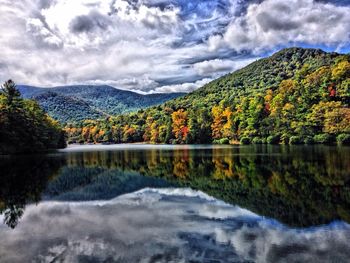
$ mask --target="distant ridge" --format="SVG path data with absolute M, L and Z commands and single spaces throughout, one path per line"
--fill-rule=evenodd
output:
M 144 95 L 129 91 L 122 90 L 106 85 L 95 86 L 91 85 L 82 85 L 64 86 L 49 88 L 45 88 L 23 85 L 19 85 L 18 87 L 23 97 L 36 100 L 48 113 L 49 115 L 63 123 L 76 122 L 88 119 L 96 119 L 106 117 L 110 115 L 116 115 L 145 108 L 160 104 L 174 98 L 184 95 L 184 93 L 154 94 Z

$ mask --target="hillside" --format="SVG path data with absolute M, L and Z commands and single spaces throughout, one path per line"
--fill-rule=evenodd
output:
M 58 122 L 49 117 L 35 101 L 23 99 L 15 84 L 12 80 L 9 80 L 4 83 L 0 89 L 0 154 L 6 154 L 31 153 L 47 151 L 52 149 L 63 148 L 66 146 L 65 139 L 65 134 Z
M 194 103 L 196 104 L 202 102 L 214 105 L 224 99 L 231 100 L 238 96 L 248 96 L 255 92 L 263 92 L 268 89 L 277 89 L 281 81 L 292 78 L 302 69 L 309 72 L 334 63 L 335 59 L 342 56 L 336 53 L 328 53 L 318 49 L 288 48 L 280 51 L 267 58 L 264 58 L 252 63 L 245 67 L 211 82 L 180 100 L 176 100 L 175 104 L 183 106 Z
M 133 92 L 121 90 L 106 85 L 100 86 L 89 86 L 85 85 L 67 86 L 48 88 L 42 88 L 22 85 L 18 87 L 23 97 L 36 100 L 49 114 L 49 115 L 63 123 L 75 122 L 90 119 L 96 119 L 106 117 L 110 115 L 115 115 L 133 111 L 159 104 L 171 99 L 184 95 L 183 93 L 157 94 L 143 95 Z
M 141 141 L 159 143 L 234 143 L 238 142 L 245 143 L 333 143 L 337 140 L 341 143 L 350 143 L 350 56 L 334 53 L 328 53 L 318 49 L 289 48 L 280 51 L 270 57 L 259 60 L 242 69 L 222 77 L 187 95 L 166 102 L 159 106 L 137 112 L 110 118 L 108 122 L 94 121 L 84 122 L 77 126 L 70 126 L 66 129 L 72 142 L 130 142 Z

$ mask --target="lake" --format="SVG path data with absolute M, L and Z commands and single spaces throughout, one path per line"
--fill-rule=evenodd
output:
M 42 155 L 0 156 L 0 262 L 224 262 L 350 262 L 350 147 L 326 146 L 283 146 L 261 145 L 242 146 L 178 145 L 159 145 L 128 144 L 120 145 L 72 146 L 64 150 Z

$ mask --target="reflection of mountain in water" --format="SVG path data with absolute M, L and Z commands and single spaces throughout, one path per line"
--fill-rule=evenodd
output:
M 15 228 L 24 212 L 26 204 L 31 203 L 37 203 L 43 199 L 63 200 L 70 201 L 77 200 L 81 201 L 86 200 L 104 200 L 113 198 L 119 195 L 136 191 L 146 187 L 158 187 L 156 188 L 168 187 L 175 184 L 168 183 L 166 180 L 159 178 L 142 176 L 136 172 L 123 172 L 119 170 L 99 167 L 90 167 L 92 168 L 66 166 L 66 156 L 37 156 L 29 157 L 3 158 L 0 167 L 5 176 L 0 176 L 0 215 L 3 214 L 5 223 L 12 228 Z
M 57 200 L 81 201 L 86 200 L 106 200 L 111 199 L 122 194 L 129 193 L 147 187 L 156 187 L 158 188 L 172 185 L 163 179 L 150 177 L 140 176 L 140 174 L 135 172 L 122 172 L 118 170 L 111 170 L 104 168 L 63 167 L 59 176 L 51 181 L 44 193 L 47 198 Z
M 292 147 L 286 146 L 213 147 L 190 147 L 160 148 L 156 146 L 152 149 L 147 146 L 145 151 L 142 147 L 131 150 L 84 152 L 70 153 L 67 158 L 68 167 L 82 167 L 89 168 L 98 166 L 113 170 L 128 171 L 135 171 L 145 175 L 159 177 L 178 184 L 200 190 L 232 204 L 237 204 L 259 214 L 278 219 L 287 224 L 297 226 L 307 226 L 327 223 L 338 218 L 350 222 L 350 148 L 345 147 L 309 146 Z
M 342 223 L 308 229 L 293 229 L 285 227 L 275 221 L 263 218 L 241 208 L 223 203 L 202 193 L 187 189 L 174 188 L 161 190 L 147 189 L 108 201 L 76 202 L 44 202 L 36 206 L 29 206 L 19 226 L 14 230 L 0 227 L 0 234 L 3 241 L 0 244 L 0 257 L 2 263 L 11 263 L 32 261 L 38 262 L 208 262 L 316 262 L 347 262 L 350 255 L 350 247 L 348 241 L 350 237 L 350 226 Z
M 138 146 L 132 145 L 96 151 L 70 152 L 51 155 L 44 162 L 46 169 L 30 160 L 22 161 L 20 167 L 17 160 L 3 160 L 1 168 L 11 179 L 0 185 L 0 211 L 16 211 L 13 205 L 17 202 L 21 212 L 25 203 L 39 201 L 41 191 L 47 200 L 106 200 L 122 194 L 131 192 L 147 187 L 161 187 L 175 185 L 194 188 L 232 204 L 236 204 L 262 215 L 270 217 L 292 226 L 307 226 L 323 224 L 339 219 L 350 222 L 350 148 L 342 147 L 316 147 L 249 146 L 245 147 L 151 146 Z M 41 182 L 36 182 L 40 178 Z

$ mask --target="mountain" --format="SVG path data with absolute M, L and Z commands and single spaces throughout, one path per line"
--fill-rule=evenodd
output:
M 209 83 L 185 97 L 184 99 L 176 100 L 175 104 L 179 106 L 195 103 L 201 101 L 210 105 L 218 104 L 222 99 L 231 100 L 235 97 L 248 96 L 255 92 L 263 92 L 268 89 L 277 89 L 279 85 L 282 81 L 295 77 L 295 74 L 302 69 L 310 71 L 333 64 L 336 58 L 342 57 L 342 55 L 335 53 L 329 53 L 325 52 L 320 49 L 288 48 L 280 51 L 269 57 L 258 60 L 241 69 L 217 79 Z
M 42 88 L 30 86 L 19 85 L 18 88 L 24 98 L 34 99 L 47 111 L 49 115 L 63 123 L 74 122 L 90 119 L 96 119 L 106 117 L 112 115 L 116 115 L 137 110 L 159 104 L 171 99 L 184 95 L 184 93 L 156 94 L 144 95 L 129 91 L 121 90 L 106 85 L 98 86 L 79 85 L 73 86 L 65 86 L 49 88 Z
M 338 143 L 350 143 L 350 55 L 325 52 L 319 49 L 289 48 L 280 51 L 271 56 L 257 61 L 237 71 L 220 78 L 187 95 L 166 102 L 156 107 L 152 107 L 142 111 L 109 118 L 108 122 L 94 121 L 83 123 L 78 127 L 66 127 L 71 142 L 137 142 L 141 141 L 157 143 L 251 143 L 284 143 L 288 144 L 313 143 L 334 143 L 337 139 Z

